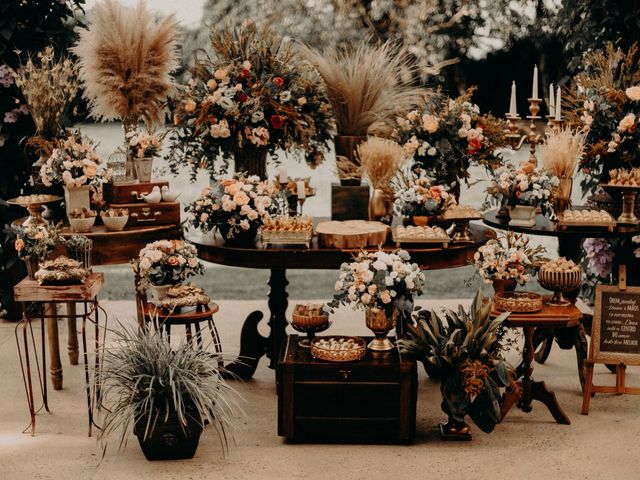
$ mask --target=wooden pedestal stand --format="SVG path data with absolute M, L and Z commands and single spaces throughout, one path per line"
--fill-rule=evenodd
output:
M 640 387 L 626 387 L 625 382 L 626 365 L 640 365 L 640 287 L 626 287 L 626 265 L 621 265 L 619 269 L 619 286 L 598 286 L 596 292 L 589 357 L 586 363 L 586 375 L 583 395 L 582 414 L 588 415 L 590 399 L 595 393 L 640 394 Z M 593 384 L 593 375 L 595 363 L 616 365 L 616 386 L 599 386 Z

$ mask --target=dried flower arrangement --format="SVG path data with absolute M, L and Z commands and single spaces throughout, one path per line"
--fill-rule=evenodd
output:
M 425 169 L 429 176 L 433 177 L 436 183 L 448 186 L 455 192 L 459 191 L 459 181 L 469 177 L 469 168 L 472 163 L 484 165 L 490 172 L 502 164 L 502 160 L 496 153 L 496 149 L 506 145 L 504 121 L 489 115 L 480 115 L 479 107 L 470 102 L 475 89 L 471 88 L 454 100 L 446 97 L 431 98 L 429 103 L 425 103 L 422 110 L 412 110 L 406 115 L 397 117 L 394 135 L 405 149 L 407 157 L 412 158 Z
M 47 139 L 51 139 L 61 134 L 62 130 L 62 117 L 78 92 L 77 70 L 72 60 L 66 57 L 55 59 L 53 46 L 47 46 L 33 58 L 29 56 L 25 63 L 15 70 L 9 69 L 16 83 L 27 101 L 30 113 L 36 127 L 36 133 Z
M 541 144 L 541 154 L 545 168 L 554 175 L 560 178 L 572 178 L 583 153 L 586 135 L 583 133 L 575 131 L 569 128 L 565 128 L 558 131 L 554 131 L 549 134 L 545 143 Z
M 581 183 L 583 192 L 593 192 L 599 183 L 608 183 L 610 169 L 640 167 L 640 157 L 637 152 L 640 135 L 640 51 L 639 44 L 635 43 L 625 52 L 609 43 L 603 51 L 592 51 L 585 56 L 583 70 L 575 77 L 575 81 L 565 98 L 565 104 L 568 108 L 567 122 L 570 127 L 583 130 L 586 134 L 585 151 L 580 164 L 585 178 Z
M 238 29 L 225 28 L 211 33 L 211 45 L 214 55 L 196 59 L 191 81 L 179 93 L 174 114 L 174 128 L 171 136 L 172 142 L 168 159 L 172 171 L 176 172 L 187 162 L 194 180 L 199 168 L 206 168 L 212 177 L 227 172 L 229 158 L 235 155 L 237 172 L 244 171 L 265 177 L 266 153 L 275 156 L 279 150 L 304 152 L 308 165 L 314 167 L 322 162 L 334 129 L 330 105 L 317 74 L 278 36 L 266 27 L 259 31 L 252 24 Z M 251 167 L 240 164 L 247 156 L 256 156 L 258 164 Z
M 173 86 L 170 73 L 178 67 L 177 40 L 177 23 L 171 15 L 158 22 L 153 13 L 148 10 L 144 0 L 140 0 L 135 7 L 127 7 L 114 0 L 104 0 L 95 6 L 92 20 L 88 29 L 80 31 L 78 44 L 71 50 L 79 57 L 79 72 L 84 88 L 84 95 L 89 103 L 92 116 L 99 120 L 106 121 L 117 119 L 122 121 L 126 131 L 134 130 L 140 120 L 149 126 L 163 123 L 166 99 Z
M 396 142 L 392 140 L 375 137 L 369 137 L 366 141 L 362 143 L 356 148 L 358 159 L 360 160 L 362 175 L 374 189 L 379 189 L 392 196 L 391 181 L 406 160 L 403 148 Z

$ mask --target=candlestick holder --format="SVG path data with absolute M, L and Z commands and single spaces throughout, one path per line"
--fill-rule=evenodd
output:
M 508 125 L 504 135 L 510 140 L 511 148 L 516 151 L 520 150 L 525 142 L 530 144 L 530 153 L 529 160 L 534 166 L 537 165 L 537 159 L 535 153 L 537 145 L 543 141 L 543 136 L 537 133 L 536 120 L 540 120 L 542 117 L 538 116 L 542 99 L 538 98 L 529 98 L 529 110 L 531 114 L 525 117 L 530 121 L 529 128 L 529 132 L 523 135 L 518 134 L 518 127 L 517 123 L 520 118 L 517 114 L 515 115 L 507 114 L 506 116 Z
M 299 215 L 302 216 L 303 212 L 303 204 L 305 203 L 306 197 L 301 198 L 299 197 L 296 199 L 298 200 L 299 208 Z

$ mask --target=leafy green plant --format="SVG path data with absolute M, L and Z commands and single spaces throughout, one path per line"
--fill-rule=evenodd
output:
M 176 412 L 183 432 L 193 420 L 202 428 L 207 423 L 216 429 L 224 453 L 228 450 L 229 441 L 233 440 L 232 431 L 233 423 L 241 411 L 238 404 L 239 394 L 223 380 L 223 368 L 219 366 L 222 359 L 220 354 L 213 354 L 203 349 L 194 349 L 185 341 L 174 350 L 163 334 L 150 330 L 140 330 L 123 327 L 112 333 L 116 336 L 115 343 L 104 351 L 100 385 L 107 412 L 99 439 L 103 442 L 103 455 L 106 451 L 108 437 L 117 432 L 119 436 L 119 449 L 123 448 L 134 425 L 144 428 L 144 440 L 152 435 L 155 429 L 167 421 L 170 413 Z
M 492 304 L 484 299 L 479 289 L 468 312 L 460 305 L 457 311 L 446 311 L 443 318 L 433 311 L 420 311 L 417 315 L 416 325 L 408 325 L 406 338 L 398 340 L 398 345 L 402 352 L 428 364 L 437 370 L 441 377 L 442 409 L 452 420 L 464 425 L 464 417 L 468 414 L 481 430 L 488 433 L 492 431 L 500 418 L 500 389 L 509 386 L 512 381 L 512 369 L 500 354 L 501 348 L 499 329 L 509 313 L 506 312 L 492 319 L 490 315 Z

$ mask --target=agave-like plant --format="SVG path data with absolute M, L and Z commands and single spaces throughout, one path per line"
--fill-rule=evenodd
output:
M 146 440 L 175 412 L 183 431 L 188 435 L 190 426 L 196 424 L 199 432 L 207 423 L 216 429 L 224 454 L 228 448 L 229 441 L 233 440 L 232 427 L 241 412 L 238 402 L 241 397 L 223 378 L 222 359 L 220 355 L 194 348 L 184 341 L 175 349 L 163 334 L 149 329 L 141 330 L 122 326 L 118 330 L 111 332 L 116 338 L 112 345 L 106 349 L 103 355 L 100 382 L 106 413 L 99 439 L 103 445 L 103 456 L 106 452 L 108 436 L 117 433 L 119 437 L 119 449 L 126 445 L 126 441 L 133 427 Z
M 444 319 L 433 311 L 418 311 L 416 325 L 408 325 L 406 338 L 398 340 L 398 345 L 403 353 L 422 361 L 434 368 L 441 378 L 441 389 L 443 397 L 442 410 L 449 415 L 449 423 L 459 426 L 464 425 L 464 417 L 468 414 L 477 426 L 483 431 L 488 433 L 492 431 L 500 418 L 500 389 L 509 386 L 512 380 L 512 369 L 501 355 L 500 327 L 510 313 L 506 312 L 492 319 L 490 315 L 492 304 L 484 299 L 479 289 L 469 310 L 465 310 L 463 306 L 459 306 L 457 311 L 445 311 Z

